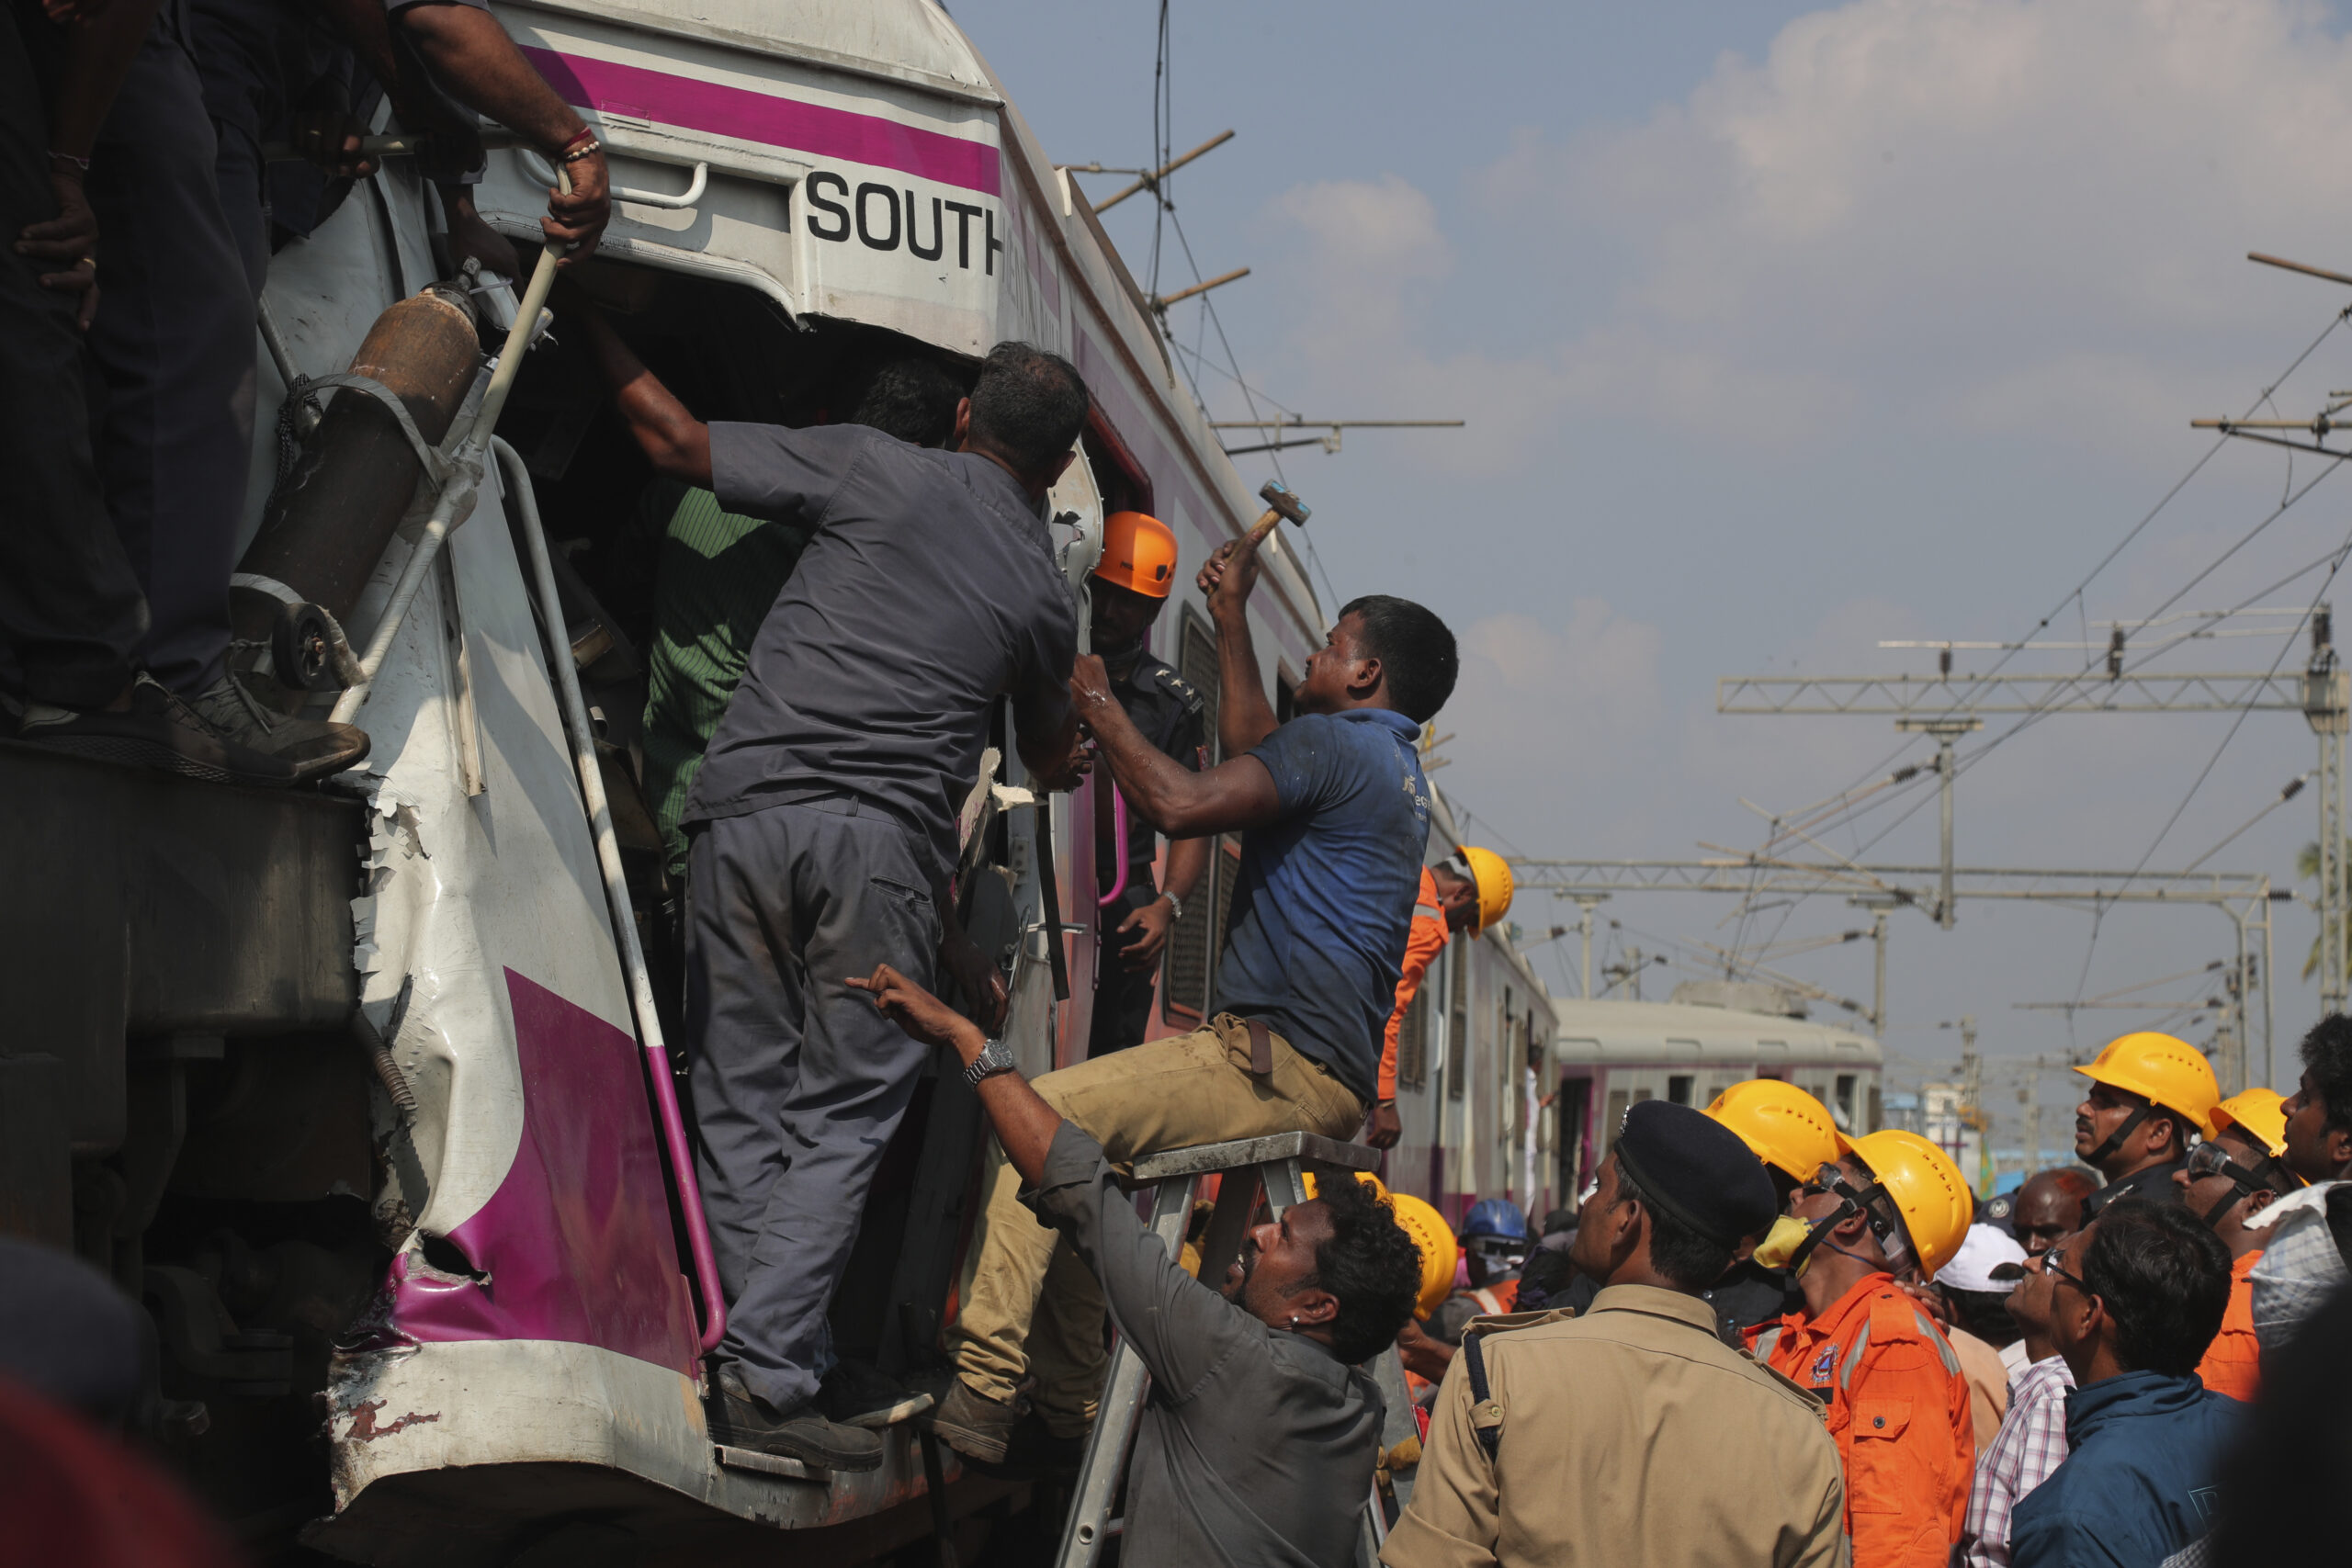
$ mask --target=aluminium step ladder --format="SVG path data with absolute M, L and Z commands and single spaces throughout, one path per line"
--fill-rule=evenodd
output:
M 1199 1182 L 1213 1174 L 1224 1177 L 1201 1249 L 1200 1279 L 1204 1282 L 1220 1279 L 1239 1250 L 1261 1197 L 1273 1218 L 1305 1199 L 1304 1176 L 1308 1166 L 1350 1172 L 1374 1170 L 1381 1159 L 1377 1150 L 1302 1132 L 1171 1149 L 1135 1162 L 1133 1182 L 1153 1187 L 1152 1229 L 1173 1256 L 1180 1255 Z M 1114 1348 L 1109 1371 L 1075 1483 L 1057 1561 L 1058 1568 L 1094 1568 L 1105 1540 L 1121 1532 L 1122 1521 L 1113 1517 L 1150 1382 L 1140 1358 L 1122 1338 Z M 1382 1452 L 1418 1431 L 1397 1355 L 1392 1348 L 1370 1365 L 1385 1404 Z M 1389 1523 L 1375 1487 L 1366 1507 L 1358 1563 L 1374 1565 Z M 1398 1479 L 1398 1507 L 1409 1495 L 1409 1479 Z

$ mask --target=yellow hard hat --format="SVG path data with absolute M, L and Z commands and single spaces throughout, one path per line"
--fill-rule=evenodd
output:
M 1376 1197 L 1384 1199 L 1391 1196 L 1385 1184 L 1375 1173 L 1369 1171 L 1355 1172 L 1356 1180 L 1371 1189 Z M 1317 1196 L 1317 1177 L 1313 1171 L 1302 1172 L 1302 1188 L 1306 1198 L 1311 1201 Z
M 1105 519 L 1102 555 L 1091 573 L 1117 586 L 1151 598 L 1166 600 L 1171 590 L 1179 554 L 1175 534 L 1167 525 L 1145 513 L 1130 511 L 1114 513 Z
M 1460 1249 L 1452 1229 L 1433 1206 L 1409 1193 L 1394 1193 L 1388 1199 L 1399 1226 L 1412 1238 L 1421 1258 L 1421 1281 L 1414 1316 L 1423 1321 L 1452 1294 Z
M 2254 1088 L 2216 1104 L 2209 1117 L 2211 1134 L 2217 1136 L 2223 1128 L 2234 1124 L 2254 1140 L 2273 1158 L 2283 1156 L 2286 1147 L 2286 1116 L 2283 1095 L 2267 1088 Z
M 1849 1146 L 1826 1108 L 1812 1095 L 1794 1085 L 1780 1080 L 1758 1078 L 1738 1083 L 1720 1093 L 1704 1112 L 1738 1134 L 1758 1159 L 1802 1182 L 1813 1179 L 1823 1165 L 1833 1162 Z
M 2183 1040 L 2158 1032 L 2135 1032 L 2110 1041 L 2090 1066 L 2073 1069 L 2097 1082 L 2140 1095 L 2155 1105 L 2186 1116 L 2199 1131 L 2211 1134 L 2211 1113 L 2222 1099 L 2216 1077 L 2205 1056 Z
M 1511 905 L 1514 893 L 1514 883 L 1509 867 L 1501 856 L 1485 848 L 1465 846 L 1460 852 L 1469 869 L 1478 895 L 1478 931 L 1484 931 L 1504 918 Z
M 1885 1129 L 1851 1141 L 1849 1149 L 1888 1194 L 1904 1224 L 1922 1279 L 1931 1279 L 1959 1250 L 1974 1215 L 1974 1199 L 1959 1167 L 1943 1150 L 1917 1133 Z

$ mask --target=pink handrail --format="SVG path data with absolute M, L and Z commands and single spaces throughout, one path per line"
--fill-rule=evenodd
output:
M 1102 780 L 1112 793 L 1114 811 L 1114 848 L 1117 863 L 1114 886 L 1098 899 L 1098 908 L 1108 907 L 1123 894 L 1127 885 L 1129 874 L 1129 826 L 1123 797 L 1114 783 Z

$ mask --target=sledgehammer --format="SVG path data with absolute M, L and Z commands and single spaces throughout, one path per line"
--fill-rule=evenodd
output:
M 1303 528 L 1311 515 L 1311 509 L 1279 480 L 1271 480 L 1261 487 L 1260 495 L 1269 507 L 1250 531 L 1253 544 L 1261 544 L 1284 517 Z

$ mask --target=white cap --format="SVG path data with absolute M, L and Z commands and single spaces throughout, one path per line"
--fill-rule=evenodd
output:
M 2028 1257 L 2024 1249 L 2011 1235 L 1989 1224 L 1971 1224 L 1957 1253 L 1934 1278 L 1936 1283 L 1964 1292 L 2006 1293 L 2016 1286 L 2016 1278 L 1994 1279 L 1991 1271 L 2002 1264 L 2017 1265 L 2021 1272 Z

